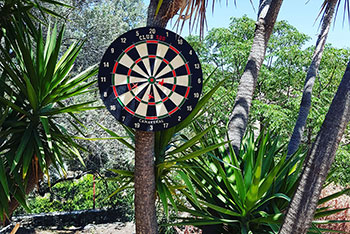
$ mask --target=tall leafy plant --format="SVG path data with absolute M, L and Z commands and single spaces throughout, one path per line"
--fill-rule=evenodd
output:
M 214 226 L 215 233 L 274 233 L 278 232 L 285 211 L 295 190 L 305 154 L 297 151 L 291 158 L 286 159 L 285 145 L 280 145 L 280 138 L 269 132 L 262 132 L 254 141 L 254 134 L 245 137 L 239 155 L 235 155 L 231 144 L 228 149 L 219 148 L 207 153 L 196 159 L 191 159 L 183 169 L 190 178 L 188 186 L 180 189 L 187 202 L 178 201 L 178 209 L 191 215 L 175 225 L 191 224 L 207 229 Z M 201 139 L 201 147 L 223 141 L 214 130 Z M 322 217 L 330 213 L 342 211 L 338 209 L 328 211 L 326 207 L 318 210 L 315 217 Z M 319 201 L 322 203 L 348 191 L 348 189 Z M 202 132 L 201 126 L 196 124 L 194 128 L 196 132 Z M 191 191 L 197 191 L 194 197 Z M 319 231 L 314 227 L 311 231 Z
M 14 209 L 20 204 L 28 209 L 25 200 L 26 194 L 33 189 L 35 185 L 45 172 L 48 176 L 48 168 L 50 164 L 65 174 L 63 157 L 77 157 L 82 161 L 79 152 L 82 148 L 74 142 L 73 138 L 60 122 L 67 113 L 72 117 L 71 124 L 78 129 L 83 125 L 74 114 L 83 111 L 92 109 L 91 102 L 85 102 L 77 104 L 67 104 L 68 99 L 91 91 L 87 89 L 96 82 L 87 80 L 96 74 L 97 67 L 93 66 L 72 78 L 71 72 L 76 58 L 84 42 L 74 42 L 63 54 L 60 50 L 64 32 L 64 27 L 58 30 L 56 26 L 48 29 L 46 39 L 40 26 L 36 28 L 27 17 L 25 21 L 20 17 L 13 17 L 4 32 L 5 46 L 1 47 L 0 66 L 2 72 L 0 82 L 1 91 L 0 104 L 0 213 L 1 220 L 11 215 Z

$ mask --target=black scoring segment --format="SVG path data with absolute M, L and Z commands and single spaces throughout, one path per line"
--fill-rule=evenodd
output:
M 177 76 L 188 75 L 188 72 L 185 65 L 183 66 L 178 67 L 180 68 L 175 69 L 175 72 Z
M 161 71 L 167 66 L 169 66 L 164 62 L 162 62 L 157 70 L 158 71 L 156 71 L 153 73 L 156 77 L 160 72 Z M 160 78 L 159 76 L 158 78 Z
M 149 105 L 147 111 L 147 117 L 151 117 L 156 116 L 156 109 L 155 105 Z
M 128 68 L 122 64 L 118 64 L 115 72 L 117 74 L 127 75 L 129 70 L 129 68 Z
M 169 112 L 173 110 L 177 107 L 175 103 L 172 102 L 170 98 L 166 100 L 165 103 L 166 107 Z
M 128 85 L 124 84 L 126 85 L 116 85 L 117 91 L 117 92 L 119 96 L 124 94 L 128 92 L 129 92 Z
M 127 54 L 133 61 L 137 61 L 138 58 L 139 60 L 140 56 L 135 47 L 133 48 L 127 52 Z
M 173 50 L 169 48 L 169 49 L 166 54 L 164 58 L 165 59 L 170 62 L 177 56 L 177 53 L 173 51 Z
M 151 55 L 156 55 L 157 47 L 157 43 L 147 43 L 148 50 L 148 54 Z
M 156 91 L 157 91 L 161 98 L 162 99 L 166 98 L 166 96 L 162 90 L 157 86 L 155 86 Z
M 144 64 L 142 60 L 140 60 L 137 64 L 147 75 L 148 72 L 145 65 Z
M 139 99 L 143 99 L 143 97 L 144 97 L 146 93 L 147 87 L 146 87 L 140 91 L 137 95 L 137 96 Z
M 131 102 L 130 101 L 128 105 L 127 103 L 127 107 L 131 110 L 135 112 L 135 111 L 139 105 L 141 103 L 139 102 L 135 99 L 134 98 Z
M 187 91 L 187 88 L 189 87 L 187 87 L 176 85 L 175 90 L 175 92 L 181 95 L 181 96 L 185 96 L 185 95 Z
M 155 59 L 155 58 L 150 58 L 149 60 L 151 72 L 154 76 Z

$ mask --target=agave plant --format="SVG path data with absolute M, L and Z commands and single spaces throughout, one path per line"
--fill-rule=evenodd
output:
M 178 209 L 191 215 L 187 218 L 180 218 L 184 220 L 174 225 L 191 225 L 200 226 L 209 233 L 277 233 L 282 222 L 283 215 L 295 190 L 305 154 L 299 151 L 287 160 L 285 146 L 279 144 L 279 137 L 267 132 L 262 131 L 255 141 L 253 133 L 245 137 L 239 155 L 235 155 L 230 144 L 227 149 L 221 147 L 205 154 L 201 158 L 191 159 L 183 169 L 190 178 L 187 187 L 180 190 L 183 196 L 187 198 L 187 203 L 177 204 Z M 201 147 L 223 141 L 214 130 L 201 139 Z M 316 210 L 315 218 L 323 217 L 331 213 L 337 213 L 344 209 L 327 210 L 328 207 Z M 341 195 L 350 190 L 348 189 L 319 200 L 322 203 Z M 309 231 L 319 233 L 320 229 L 314 226 Z M 202 132 L 201 128 L 195 124 L 193 129 L 197 132 Z M 196 191 L 196 196 L 193 196 L 191 191 Z
M 48 166 L 52 165 L 64 174 L 64 163 L 63 158 L 76 156 L 82 161 L 79 152 L 82 148 L 74 142 L 73 138 L 60 122 L 65 115 L 69 114 L 72 118 L 71 122 L 77 129 L 83 125 L 74 114 L 86 110 L 92 109 L 91 102 L 85 102 L 71 105 L 65 104 L 68 99 L 91 91 L 87 89 L 96 81 L 88 81 L 88 79 L 97 73 L 97 67 L 93 66 L 73 77 L 71 73 L 76 58 L 83 45 L 81 41 L 73 43 L 64 53 L 60 53 L 64 31 L 64 26 L 59 31 L 56 26 L 48 29 L 45 40 L 43 36 L 43 31 L 40 26 L 36 28 L 27 17 L 25 22 L 21 18 L 13 17 L 4 30 L 5 46 L 1 47 L 0 60 L 1 75 L 0 86 L 0 138 L 0 213 L 1 220 L 10 216 L 19 203 L 28 210 L 25 200 L 26 195 L 46 172 L 48 176 Z

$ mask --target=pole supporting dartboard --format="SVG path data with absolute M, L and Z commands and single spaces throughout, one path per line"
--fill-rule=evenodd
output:
M 154 178 L 154 172 L 142 171 L 142 165 L 137 164 L 138 156 L 148 150 L 150 144 L 154 145 L 154 136 L 152 142 L 143 142 L 142 138 L 151 132 L 160 131 L 173 127 L 185 119 L 195 107 L 199 99 L 202 89 L 202 72 L 200 62 L 193 48 L 179 35 L 163 28 L 153 27 L 144 27 L 131 30 L 117 38 L 108 48 L 101 60 L 98 77 L 98 84 L 102 100 L 112 115 L 123 124 L 136 130 L 135 186 L 135 208 L 136 218 L 139 214 L 146 215 L 148 211 L 136 206 L 138 198 L 145 202 L 145 197 L 137 198 L 138 191 L 137 180 L 149 183 L 149 191 L 154 203 L 155 186 L 154 181 L 144 181 L 142 177 L 147 178 L 148 173 L 152 173 Z M 137 234 L 143 232 L 138 230 L 138 225 L 136 221 Z

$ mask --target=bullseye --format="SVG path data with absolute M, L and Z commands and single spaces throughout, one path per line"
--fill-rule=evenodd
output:
M 148 80 L 148 81 L 150 84 L 154 84 L 155 82 L 155 78 L 154 77 L 150 77 Z

